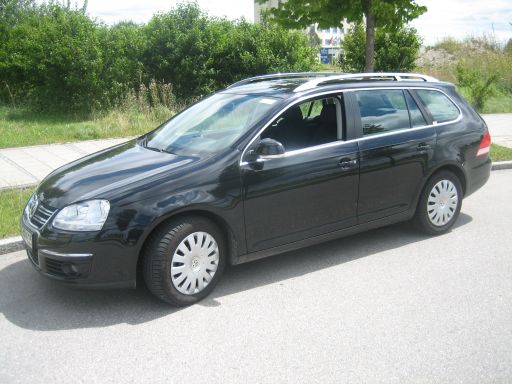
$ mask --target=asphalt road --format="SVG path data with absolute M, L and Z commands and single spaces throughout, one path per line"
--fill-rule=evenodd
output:
M 42 278 L 31 267 L 22 252 L 0 256 L 0 383 L 74 383 L 79 382 L 112 383 L 144 382 L 159 383 L 314 383 L 512 383 L 512 171 L 495 171 L 485 187 L 464 201 L 461 216 L 451 233 L 435 238 L 424 237 L 403 224 L 374 231 L 230 269 L 212 295 L 199 304 L 182 310 L 170 308 L 152 298 L 146 290 L 105 292 L 72 290 Z

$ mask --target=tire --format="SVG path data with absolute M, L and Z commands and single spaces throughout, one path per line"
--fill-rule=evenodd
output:
M 455 223 L 459 215 L 462 203 L 463 194 L 460 180 L 457 176 L 448 171 L 440 171 L 431 177 L 425 186 L 419 201 L 413 221 L 416 227 L 423 232 L 432 235 L 439 235 L 447 232 Z
M 177 307 L 187 306 L 193 304 L 207 296 L 214 288 L 221 276 L 226 262 L 226 250 L 225 241 L 222 231 L 213 223 L 209 220 L 198 216 L 190 216 L 171 221 L 157 229 L 151 236 L 143 252 L 143 276 L 148 289 L 158 298 Z

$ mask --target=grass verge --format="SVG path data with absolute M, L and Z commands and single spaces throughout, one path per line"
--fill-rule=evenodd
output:
M 491 144 L 491 148 L 490 155 L 492 160 L 495 161 L 512 161 L 512 148 L 509 148 L 505 147 L 495 144 Z
M 33 190 L 32 188 L 27 188 L 23 189 L 12 189 L 0 191 L 0 239 L 12 236 L 19 235 L 19 222 L 23 209 Z
M 486 102 L 483 109 L 483 113 L 508 113 L 512 112 L 512 94 L 507 95 L 502 93 L 501 95 L 491 96 Z
M 0 106 L 0 148 L 5 148 L 34 145 L 107 138 L 135 136 L 150 131 L 172 116 L 172 112 L 164 107 L 153 110 L 147 114 L 135 110 L 120 108 L 98 116 L 87 118 L 53 115 L 38 113 L 23 109 Z

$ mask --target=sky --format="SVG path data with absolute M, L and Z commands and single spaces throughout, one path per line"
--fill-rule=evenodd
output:
M 493 35 L 499 40 L 505 42 L 512 36 L 512 0 L 417 0 L 417 3 L 428 7 L 428 12 L 411 22 L 423 38 L 424 44 L 430 45 L 448 36 L 462 38 L 473 35 L 481 36 L 483 34 Z M 137 22 L 147 22 L 154 13 L 168 11 L 178 2 L 174 0 L 89 0 L 88 9 L 89 14 L 109 24 L 113 24 L 119 21 L 130 20 Z M 210 15 L 235 19 L 244 17 L 251 22 L 254 18 L 253 0 L 198 0 L 199 6 L 207 11 Z M 83 0 L 75 0 L 78 5 L 82 4 Z

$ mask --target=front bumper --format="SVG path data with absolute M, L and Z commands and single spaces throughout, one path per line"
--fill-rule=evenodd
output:
M 30 223 L 28 219 L 24 216 L 21 221 L 23 237 L 28 258 L 35 269 L 45 276 L 70 285 L 89 288 L 134 288 L 136 284 L 137 253 L 135 249 L 111 238 L 112 233 L 105 232 L 93 233 L 66 233 L 44 228 L 40 230 Z

